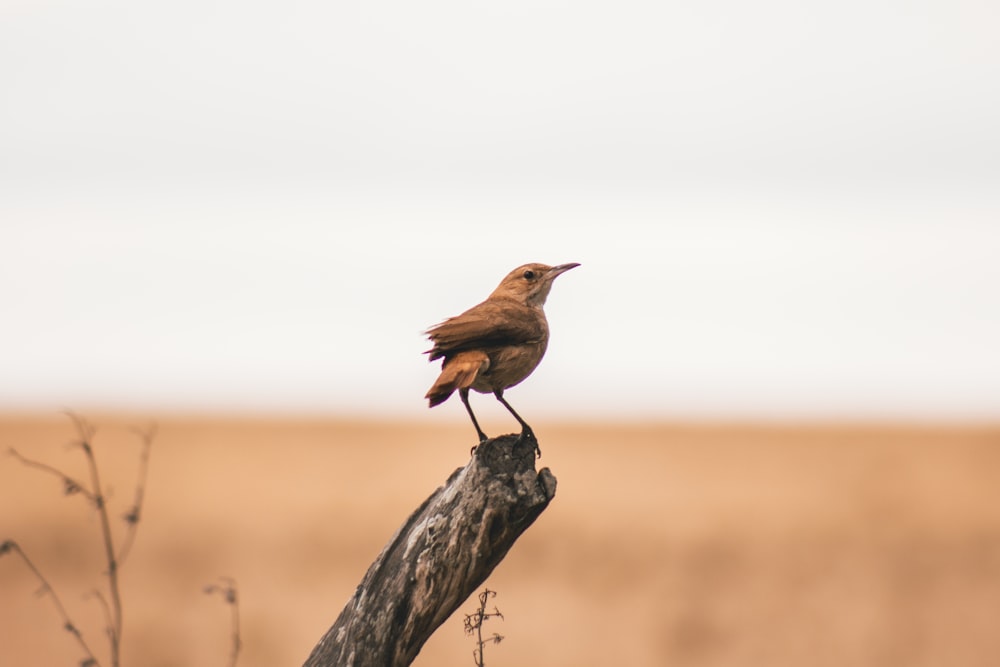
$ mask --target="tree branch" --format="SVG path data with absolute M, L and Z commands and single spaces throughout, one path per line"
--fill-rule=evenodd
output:
M 557 480 L 547 468 L 535 473 L 535 441 L 510 435 L 482 442 L 467 466 L 459 469 L 419 507 L 399 529 L 373 563 L 349 603 L 306 660 L 305 667 L 403 667 L 411 664 L 428 638 L 488 576 L 554 497 Z

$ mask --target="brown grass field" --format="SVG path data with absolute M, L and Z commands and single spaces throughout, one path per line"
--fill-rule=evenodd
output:
M 543 459 L 559 480 L 556 498 L 487 581 L 505 618 L 486 627 L 505 636 L 503 644 L 486 648 L 489 667 L 508 665 L 642 666 L 985 666 L 1000 663 L 1000 427 L 790 426 L 538 423 Z M 201 589 L 224 574 L 239 582 L 244 666 L 300 665 L 347 600 L 371 561 L 410 512 L 468 458 L 471 429 L 465 422 L 436 427 L 395 422 L 158 418 L 143 520 L 122 577 L 125 614 L 123 663 L 132 667 L 223 666 L 228 656 L 229 608 Z M 15 539 L 50 579 L 103 663 L 107 664 L 100 609 L 86 594 L 103 583 L 98 519 L 83 498 L 62 496 L 60 481 L 4 455 L 0 460 L 0 540 Z M 79 665 L 81 653 L 22 562 L 9 555 L 0 558 L 0 666 Z M 68 419 L 9 416 L 0 418 L 0 445 L 87 479 Z M 116 518 L 131 504 L 139 446 L 129 428 L 147 420 L 90 417 L 99 428 L 94 443 Z M 473 611 L 471 599 L 428 641 L 415 665 L 472 665 L 472 641 L 462 633 L 462 612 Z

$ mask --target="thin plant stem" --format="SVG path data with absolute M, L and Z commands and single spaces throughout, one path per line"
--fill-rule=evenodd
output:
M 232 641 L 230 655 L 229 667 L 236 667 L 242 645 L 240 629 L 240 623 L 237 585 L 234 579 L 227 577 L 220 577 L 221 584 L 213 584 L 205 586 L 204 591 L 207 594 L 219 593 L 231 609 L 231 637 Z
M 98 466 L 90 441 L 95 433 L 95 429 L 83 419 L 74 413 L 67 412 L 77 429 L 80 439 L 79 445 L 83 449 L 90 473 L 92 497 L 100 518 L 102 539 L 108 568 L 107 572 L 109 584 L 110 604 L 105 603 L 110 609 L 111 623 L 108 629 L 111 657 L 111 667 L 120 667 L 120 650 L 123 616 L 118 573 L 118 562 L 116 558 L 113 537 L 106 499 L 102 491 Z
M 146 482 L 148 477 L 149 460 L 152 442 L 156 434 L 156 428 L 154 424 L 145 430 L 136 430 L 142 442 L 133 506 L 124 516 L 127 527 L 127 531 L 123 540 L 122 546 L 117 558 L 118 568 L 122 566 L 133 545 L 137 530 L 142 514 Z
M 111 641 L 111 667 L 120 667 L 120 641 L 122 630 L 122 608 L 118 574 L 118 565 L 115 554 L 112 531 L 105 498 L 101 490 L 99 471 L 93 451 L 89 441 L 83 440 L 81 444 L 88 462 L 96 504 L 101 524 L 101 530 L 108 567 L 108 573 L 112 624 L 109 630 Z
M 96 503 L 95 495 L 81 482 L 71 477 L 54 467 L 49 465 L 23 456 L 14 448 L 8 448 L 9 454 L 19 460 L 23 465 L 41 470 L 60 478 L 63 482 L 65 494 L 70 495 L 78 493 L 82 495 L 90 501 Z
M 80 631 L 72 621 L 66 609 L 55 591 L 48 581 L 15 541 L 9 540 L 0 544 L 0 555 L 9 552 L 16 553 L 41 584 L 40 594 L 48 595 L 52 600 L 63 622 L 64 629 L 72 634 L 81 648 L 87 656 L 87 660 L 80 664 L 100 667 L 100 663 L 82 635 Z
M 123 628 L 123 612 L 119 576 L 122 563 L 131 550 L 135 537 L 143 506 L 151 447 L 156 431 L 154 426 L 138 432 L 142 442 L 134 503 L 128 513 L 124 515 L 127 528 L 121 549 L 116 556 L 115 544 L 107 500 L 102 488 L 97 460 L 91 443 L 96 431 L 88 422 L 75 413 L 67 412 L 77 431 L 79 440 L 73 443 L 82 449 L 87 462 L 90 480 L 89 488 L 83 482 L 68 475 L 53 466 L 25 457 L 12 448 L 9 453 L 25 465 L 62 479 L 65 493 L 69 495 L 80 493 L 94 505 L 100 518 L 101 536 L 107 564 L 108 596 L 95 590 L 90 594 L 97 599 L 105 619 L 110 646 L 110 667 L 120 667 L 121 659 L 120 653 Z M 89 659 L 81 664 L 87 667 L 99 665 L 87 646 Z M 78 630 L 66 619 L 66 628 L 75 634 L 82 643 Z M 47 587 L 41 575 L 29 562 L 31 568 Z M 57 605 L 65 617 L 65 611 L 52 592 Z
M 479 602 L 479 608 L 472 614 L 466 615 L 464 620 L 466 634 L 476 634 L 476 647 L 473 651 L 474 660 L 477 667 L 484 667 L 484 646 L 491 642 L 496 644 L 503 640 L 503 636 L 496 633 L 484 640 L 482 634 L 482 628 L 486 621 L 492 618 L 497 617 L 503 620 L 503 614 L 495 606 L 493 612 L 487 612 L 486 607 L 489 599 L 496 596 L 496 592 L 487 588 L 478 596 Z

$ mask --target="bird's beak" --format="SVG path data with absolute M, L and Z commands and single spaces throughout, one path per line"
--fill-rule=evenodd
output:
M 545 275 L 546 279 L 550 281 L 559 275 L 573 268 L 580 266 L 580 263 L 568 263 L 559 265 L 551 268 Z

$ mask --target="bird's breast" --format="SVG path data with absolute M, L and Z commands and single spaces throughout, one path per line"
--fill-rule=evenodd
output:
M 545 353 L 548 341 L 544 339 L 536 342 L 499 347 L 487 351 L 490 361 L 488 369 L 477 377 L 471 388 L 482 393 L 488 393 L 509 388 L 520 383 L 532 373 L 541 361 Z

